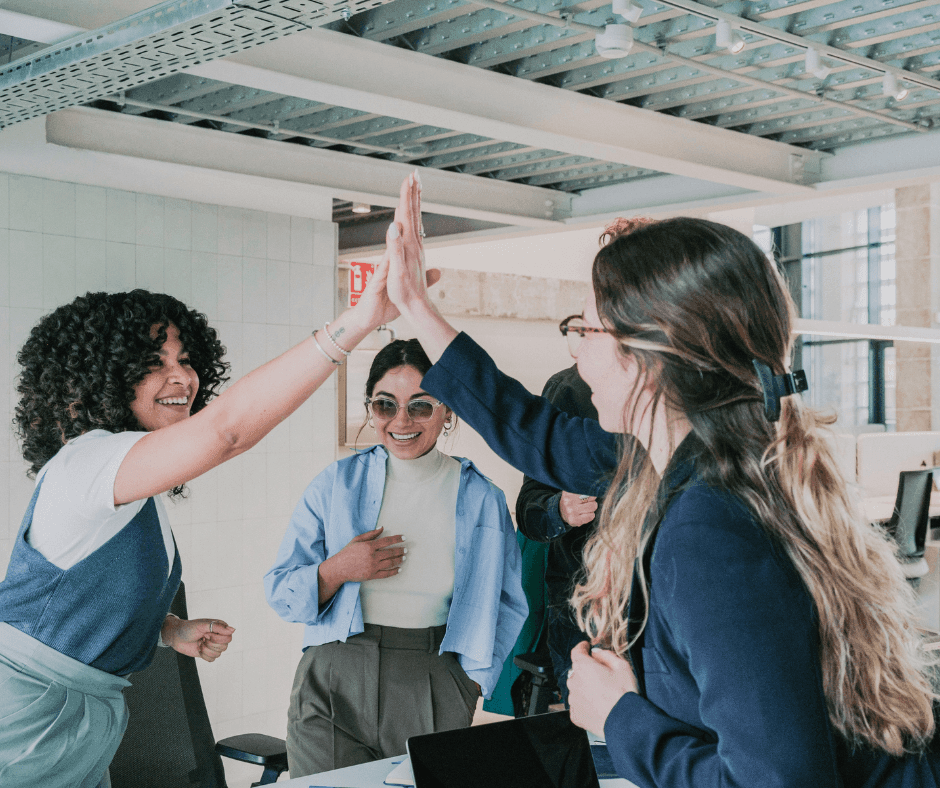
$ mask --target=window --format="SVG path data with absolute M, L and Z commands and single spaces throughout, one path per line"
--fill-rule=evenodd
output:
M 779 264 L 787 277 L 801 316 L 810 319 L 894 326 L 896 319 L 895 243 L 895 213 L 893 204 L 773 229 L 772 234 Z M 872 341 L 806 336 L 798 340 L 794 366 L 804 368 L 811 384 L 806 400 L 815 406 L 835 411 L 841 429 L 856 429 L 867 424 L 882 424 L 891 431 L 895 424 L 895 364 L 893 342 L 878 340 Z

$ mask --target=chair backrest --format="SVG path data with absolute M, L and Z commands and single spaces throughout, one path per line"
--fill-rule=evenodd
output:
M 177 653 L 172 648 L 158 648 L 153 662 L 145 670 L 129 677 L 132 684 L 124 693 L 129 709 L 129 723 L 121 744 L 110 767 L 111 788 L 227 788 L 221 758 L 214 750 L 215 744 L 194 659 Z M 187 618 L 185 591 L 182 583 L 170 611 L 182 618 Z
M 898 543 L 901 560 L 923 556 L 929 522 L 929 509 L 932 486 L 933 468 L 920 470 L 900 472 L 895 509 L 887 528 Z

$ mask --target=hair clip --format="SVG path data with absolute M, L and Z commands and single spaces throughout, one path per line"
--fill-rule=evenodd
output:
M 779 420 L 781 407 L 780 402 L 782 398 L 794 394 L 808 391 L 808 384 L 805 372 L 801 370 L 774 376 L 769 366 L 756 359 L 752 362 L 756 371 L 762 389 L 765 415 L 769 421 L 774 422 Z

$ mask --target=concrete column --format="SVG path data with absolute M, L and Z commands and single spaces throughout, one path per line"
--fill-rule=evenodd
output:
M 940 310 L 940 183 L 900 188 L 895 191 L 897 219 L 896 232 L 897 325 L 935 328 L 940 321 L 936 319 Z M 896 395 L 897 399 L 897 429 L 901 431 L 940 430 L 940 346 L 922 343 L 898 342 L 895 346 L 897 365 Z

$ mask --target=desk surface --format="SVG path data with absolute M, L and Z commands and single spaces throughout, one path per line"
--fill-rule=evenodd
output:
M 888 495 L 863 498 L 863 505 L 866 517 L 869 522 L 886 522 L 891 519 L 896 501 L 896 495 Z M 929 517 L 940 517 L 940 492 L 932 491 L 929 512 Z
M 281 780 L 275 784 L 281 788 L 384 788 L 384 779 L 405 756 L 395 757 L 300 778 L 292 779 L 287 781 Z M 634 784 L 624 779 L 600 779 L 601 788 L 636 788 Z

